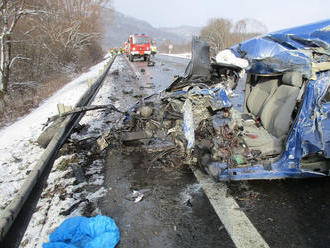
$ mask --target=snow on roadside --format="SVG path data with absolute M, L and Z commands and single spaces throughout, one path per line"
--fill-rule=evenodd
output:
M 40 106 L 30 113 L 11 125 L 0 129 L 0 210 L 0 214 L 13 198 L 23 183 L 29 172 L 37 162 L 43 151 L 36 143 L 36 141 L 41 132 L 42 124 L 46 122 L 47 118 L 57 113 L 57 103 L 63 103 L 66 105 L 74 105 L 85 91 L 86 91 L 88 87 L 87 80 L 91 79 L 95 80 L 99 74 L 99 70 L 104 68 L 105 63 L 110 59 L 105 59 L 104 61 L 90 68 L 88 72 L 84 73 L 76 79 L 69 83 L 58 91 L 51 97 L 44 101 Z
M 38 203 L 37 208 L 23 237 L 20 247 L 29 248 L 42 247 L 43 243 L 48 241 L 49 234 L 53 232 L 56 227 L 69 217 L 85 215 L 86 209 L 92 211 L 89 215 L 95 215 L 101 213 L 97 208 L 90 210 L 90 205 L 96 206 L 97 200 L 105 195 L 106 190 L 103 186 L 104 181 L 103 168 L 104 161 L 100 158 L 94 159 L 95 154 L 91 151 L 78 151 L 73 154 L 62 156 L 55 161 L 54 166 L 47 181 L 47 186 L 44 190 L 41 198 Z M 85 126 L 86 130 L 82 133 L 75 133 L 71 135 L 71 140 L 80 141 L 95 137 L 99 137 L 106 130 L 112 128 L 107 124 L 108 116 L 104 111 L 90 111 L 81 119 L 80 124 Z M 94 105 L 108 104 L 112 102 L 109 97 L 114 91 L 115 84 L 113 77 L 108 76 L 105 80 L 100 90 L 92 103 Z M 73 167 L 77 165 L 83 169 L 86 181 L 78 183 L 76 178 L 73 175 Z M 109 74 L 116 70 L 124 70 L 123 66 L 118 59 L 114 63 Z M 89 155 L 93 159 L 88 159 Z

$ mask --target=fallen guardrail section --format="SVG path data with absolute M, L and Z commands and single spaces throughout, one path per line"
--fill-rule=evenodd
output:
M 86 112 L 78 112 L 66 117 L 43 153 L 40 159 L 28 176 L 16 196 L 4 210 L 0 218 L 0 242 L 4 239 L 22 208 L 22 207 L 29 197 L 32 190 L 40 178 L 44 170 L 52 166 L 56 158 L 58 151 L 62 146 L 71 133 L 73 129 L 79 122 Z M 101 75 L 89 88 L 74 107 L 81 107 L 90 105 L 100 88 L 116 57 L 115 55 L 107 64 L 104 71 Z

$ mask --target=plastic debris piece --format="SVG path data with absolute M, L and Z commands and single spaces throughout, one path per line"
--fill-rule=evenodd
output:
M 232 156 L 234 157 L 233 158 L 237 164 L 243 164 L 244 163 L 244 159 L 242 155 L 238 154 L 236 154 Z
M 143 106 L 142 108 L 141 106 L 140 113 L 142 117 L 148 118 L 152 115 L 153 109 L 151 107 L 147 106 Z
M 137 131 L 135 132 L 126 132 L 122 134 L 121 140 L 124 141 L 133 141 L 138 140 L 151 138 L 143 131 Z
M 134 201 L 134 203 L 137 203 L 143 200 L 144 196 L 144 195 L 141 191 L 133 190 L 132 194 L 131 194 L 127 196 L 126 197 L 127 200 Z
M 237 66 L 241 68 L 245 68 L 249 65 L 248 60 L 237 57 L 231 50 L 227 49 L 220 51 L 216 56 L 216 62 L 219 64 L 230 66 Z
M 142 201 L 142 200 L 144 196 L 142 193 L 138 192 L 138 194 L 134 201 L 134 203 L 138 203 L 138 202 Z
M 111 248 L 116 246 L 120 239 L 120 233 L 118 228 L 112 218 L 106 216 L 98 215 L 98 216 L 89 218 L 85 217 L 74 217 L 67 219 L 50 235 L 49 239 L 49 243 L 44 243 L 42 248 L 97 248 L 104 247 Z
M 155 62 L 150 60 L 149 62 L 148 60 L 147 66 L 154 66 L 155 64 Z
M 191 101 L 188 99 L 187 99 L 184 104 L 182 110 L 184 118 L 183 127 L 183 132 L 187 141 L 187 149 L 189 150 L 193 148 L 194 146 L 195 141 L 194 126 L 193 109 Z

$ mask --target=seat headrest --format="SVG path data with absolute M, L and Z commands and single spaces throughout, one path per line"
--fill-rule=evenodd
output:
M 303 80 L 301 72 L 296 71 L 292 71 L 290 72 L 285 72 L 282 77 L 282 83 L 288 85 L 297 87 L 301 87 L 303 82 Z

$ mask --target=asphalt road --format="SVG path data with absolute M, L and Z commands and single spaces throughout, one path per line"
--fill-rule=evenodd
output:
M 270 247 L 330 247 L 330 234 L 329 230 L 330 222 L 330 216 L 328 215 L 330 207 L 330 200 L 329 196 L 330 190 L 330 182 L 329 178 L 323 178 L 321 179 L 285 180 L 267 181 L 233 182 L 229 184 L 230 193 L 237 201 L 240 206 Z
M 176 200 L 182 193 L 196 184 L 196 179 L 186 171 L 175 171 L 165 172 L 157 168 L 151 174 L 149 179 L 146 173 L 147 160 L 142 159 L 135 156 L 119 155 L 124 157 L 118 163 L 110 163 L 114 156 L 109 153 L 108 158 L 109 169 L 106 173 L 106 184 L 113 189 L 117 198 L 112 199 L 110 194 L 103 205 L 103 211 L 114 217 L 131 243 L 123 241 L 119 247 L 234 247 L 229 235 L 224 229 L 221 221 L 214 219 L 218 218 L 203 192 L 197 192 L 190 194 L 192 205 L 192 211 L 186 211 L 181 202 Z M 295 247 L 299 248 L 316 247 L 330 247 L 330 234 L 329 230 L 330 222 L 329 208 L 330 204 L 330 181 L 327 177 L 322 179 L 287 180 L 231 182 L 227 184 L 228 188 L 227 194 L 236 200 L 242 212 L 246 215 L 270 247 Z M 140 80 L 150 81 L 155 87 L 149 92 L 161 90 L 171 83 L 175 75 L 182 75 L 189 60 L 159 55 L 155 57 L 156 67 L 148 67 L 142 62 L 135 62 L 131 67 L 135 72 L 140 73 Z M 138 210 L 139 206 L 122 199 L 122 195 L 134 189 L 154 188 L 163 197 L 157 196 L 146 198 L 143 213 Z M 245 86 L 239 85 L 237 92 L 241 95 L 235 100 L 236 104 L 243 100 L 242 91 Z M 133 234 L 134 229 L 129 223 L 141 228 L 141 235 Z M 172 221 L 164 223 L 163 215 L 168 216 Z M 150 228 L 152 221 L 159 223 L 158 227 Z M 121 166 L 123 161 L 130 166 L 124 170 Z M 198 228 L 201 235 L 197 235 L 193 228 Z M 133 221 L 129 218 L 135 218 L 134 212 L 140 217 Z M 121 180 L 124 180 L 123 188 L 119 187 Z M 161 217 L 154 214 L 160 209 Z M 117 177 L 113 171 L 121 175 Z M 205 242 L 211 239 L 215 242 Z M 174 205 L 166 208 L 167 204 Z M 160 238 L 152 239 L 155 235 Z M 116 204 L 118 199 L 121 204 Z M 169 223 L 170 227 L 164 225 Z M 181 223 L 183 228 L 179 228 Z M 147 231 L 143 231 L 145 226 Z

